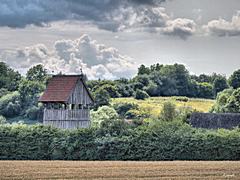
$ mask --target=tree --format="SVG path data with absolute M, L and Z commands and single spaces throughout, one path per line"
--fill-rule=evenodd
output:
M 116 111 L 112 108 L 108 106 L 101 106 L 103 107 L 99 107 L 97 111 L 91 111 L 91 115 L 92 125 L 94 127 L 100 127 L 101 123 L 104 121 L 109 120 L 113 120 L 118 118 L 118 115 Z
M 38 98 L 40 97 L 40 93 L 42 93 L 44 91 L 45 87 L 45 85 L 39 82 L 35 81 L 22 80 L 19 86 L 19 90 L 21 101 L 21 105 L 22 103 L 23 107 L 34 106 L 32 105 L 37 106 L 38 102 Z
M 149 95 L 144 91 L 138 89 L 135 94 L 135 99 L 138 99 L 143 100 L 149 97 Z
M 150 69 L 149 68 L 142 64 L 138 69 L 138 75 L 149 74 L 150 74 Z
M 19 72 L 15 71 L 9 67 L 3 62 L 0 62 L 0 89 L 4 88 L 8 90 L 9 91 L 13 91 L 17 90 L 19 84 L 21 79 L 21 76 Z
M 6 117 L 14 117 L 19 115 L 21 111 L 21 109 L 20 94 L 16 91 L 14 92 L 12 92 L 0 98 L 0 114 Z
M 207 82 L 203 83 L 198 83 L 198 97 L 203 98 L 213 98 L 213 87 L 210 83 L 206 83 Z
M 234 91 L 234 89 L 230 88 L 231 89 L 226 89 L 221 92 L 218 93 L 216 99 L 216 101 L 211 111 L 215 113 L 223 113 L 228 112 L 228 109 L 226 109 L 226 104 L 227 104 L 229 99 L 233 93 Z
M 140 83 L 144 86 L 148 86 L 148 85 L 150 82 L 149 75 L 143 74 L 145 75 L 139 75 L 134 78 L 133 81 L 137 83 Z
M 230 86 L 231 86 L 235 89 L 239 88 L 240 86 L 240 69 L 236 71 L 230 76 L 229 81 Z
M 184 65 L 180 64 L 175 64 L 173 65 L 166 65 L 162 67 L 160 73 L 161 71 L 161 76 L 164 77 L 170 81 L 168 82 L 174 82 L 176 87 L 177 93 L 173 95 L 187 96 L 189 90 L 188 89 L 190 80 L 190 76 L 188 71 Z
M 5 117 L 1 115 L 0 116 L 0 125 L 6 123 L 7 122 Z
M 223 91 L 223 90 L 228 88 L 227 80 L 226 77 L 222 76 L 217 76 L 214 81 L 213 84 L 213 89 L 215 98 L 219 92 Z
M 169 102 L 165 102 L 163 105 L 163 107 L 161 111 L 160 118 L 161 120 L 168 121 L 173 121 L 176 117 L 177 113 L 176 112 L 176 105 L 174 103 L 167 101 Z
M 240 88 L 239 88 L 235 90 L 234 91 L 230 97 L 228 98 L 226 106 L 226 110 L 227 112 L 236 113 L 240 113 Z
M 143 89 L 151 96 L 158 96 L 158 87 L 156 83 L 155 85 L 155 83 L 151 81 L 148 86 Z
M 120 95 L 118 92 L 117 87 L 114 85 L 108 84 L 106 84 L 101 87 L 101 88 L 105 90 L 109 93 L 110 97 L 115 98 L 119 97 Z
M 39 65 L 34 66 L 28 70 L 27 74 L 26 75 L 27 80 L 34 81 L 45 82 L 47 79 L 47 71 L 48 70 L 44 69 L 43 65 L 39 64 Z
M 213 107 L 213 112 L 222 113 L 240 113 L 240 88 L 236 89 L 227 89 L 219 93 L 217 97 L 216 102 Z
M 97 110 L 100 106 L 104 106 L 104 105 L 108 106 L 110 103 L 110 96 L 108 92 L 104 89 L 102 88 L 97 89 L 94 93 L 94 109 Z

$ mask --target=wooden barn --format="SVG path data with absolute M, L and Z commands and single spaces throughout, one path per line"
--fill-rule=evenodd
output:
M 83 128 L 90 126 L 90 111 L 89 107 L 93 104 L 93 99 L 85 83 L 82 75 L 57 75 L 52 77 L 49 82 L 45 91 L 41 97 L 40 96 L 39 102 L 43 102 L 44 106 L 43 124 L 50 125 L 54 127 L 66 129 Z

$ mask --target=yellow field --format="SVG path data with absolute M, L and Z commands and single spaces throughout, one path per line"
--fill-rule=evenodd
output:
M 202 112 L 207 112 L 210 110 L 214 103 L 214 100 L 202 99 L 189 98 L 188 102 L 176 101 L 174 97 L 152 97 L 145 100 L 137 100 L 133 98 L 118 98 L 112 99 L 112 103 L 118 103 L 122 102 L 122 103 L 126 102 L 135 103 L 139 105 L 141 111 L 145 111 L 149 112 L 152 116 L 156 117 L 159 115 L 164 102 L 169 101 L 169 100 L 174 102 L 175 103 L 177 107 L 191 107 L 196 110 Z
M 182 161 L 154 162 L 112 161 L 42 161 L 0 161 L 0 179 L 109 179 L 119 179 L 123 180 L 132 179 L 240 179 L 240 162 L 236 161 Z

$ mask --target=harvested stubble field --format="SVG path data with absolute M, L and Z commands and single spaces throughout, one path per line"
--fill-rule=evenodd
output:
M 240 179 L 240 162 L 234 161 L 169 161 L 149 162 L 119 161 L 0 161 L 0 179 L 116 179 L 124 180 L 129 179 Z

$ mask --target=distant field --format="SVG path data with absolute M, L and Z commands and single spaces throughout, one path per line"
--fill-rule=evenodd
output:
M 93 179 L 117 179 L 121 180 L 134 179 L 240 179 L 240 162 L 236 161 L 186 161 L 152 162 L 108 161 L 68 161 L 0 161 L 0 179 Z
M 152 97 L 145 100 L 137 100 L 133 98 L 118 98 L 112 99 L 112 103 L 125 102 L 130 102 L 135 103 L 139 105 L 141 110 L 145 111 L 149 111 L 153 116 L 158 116 L 160 113 L 163 103 L 170 100 L 174 102 L 175 103 L 177 107 L 183 107 L 183 106 L 187 107 L 191 107 L 196 110 L 202 112 L 207 112 L 210 110 L 214 103 L 214 100 L 202 99 L 189 98 L 188 102 L 184 102 L 175 100 L 175 97 Z

